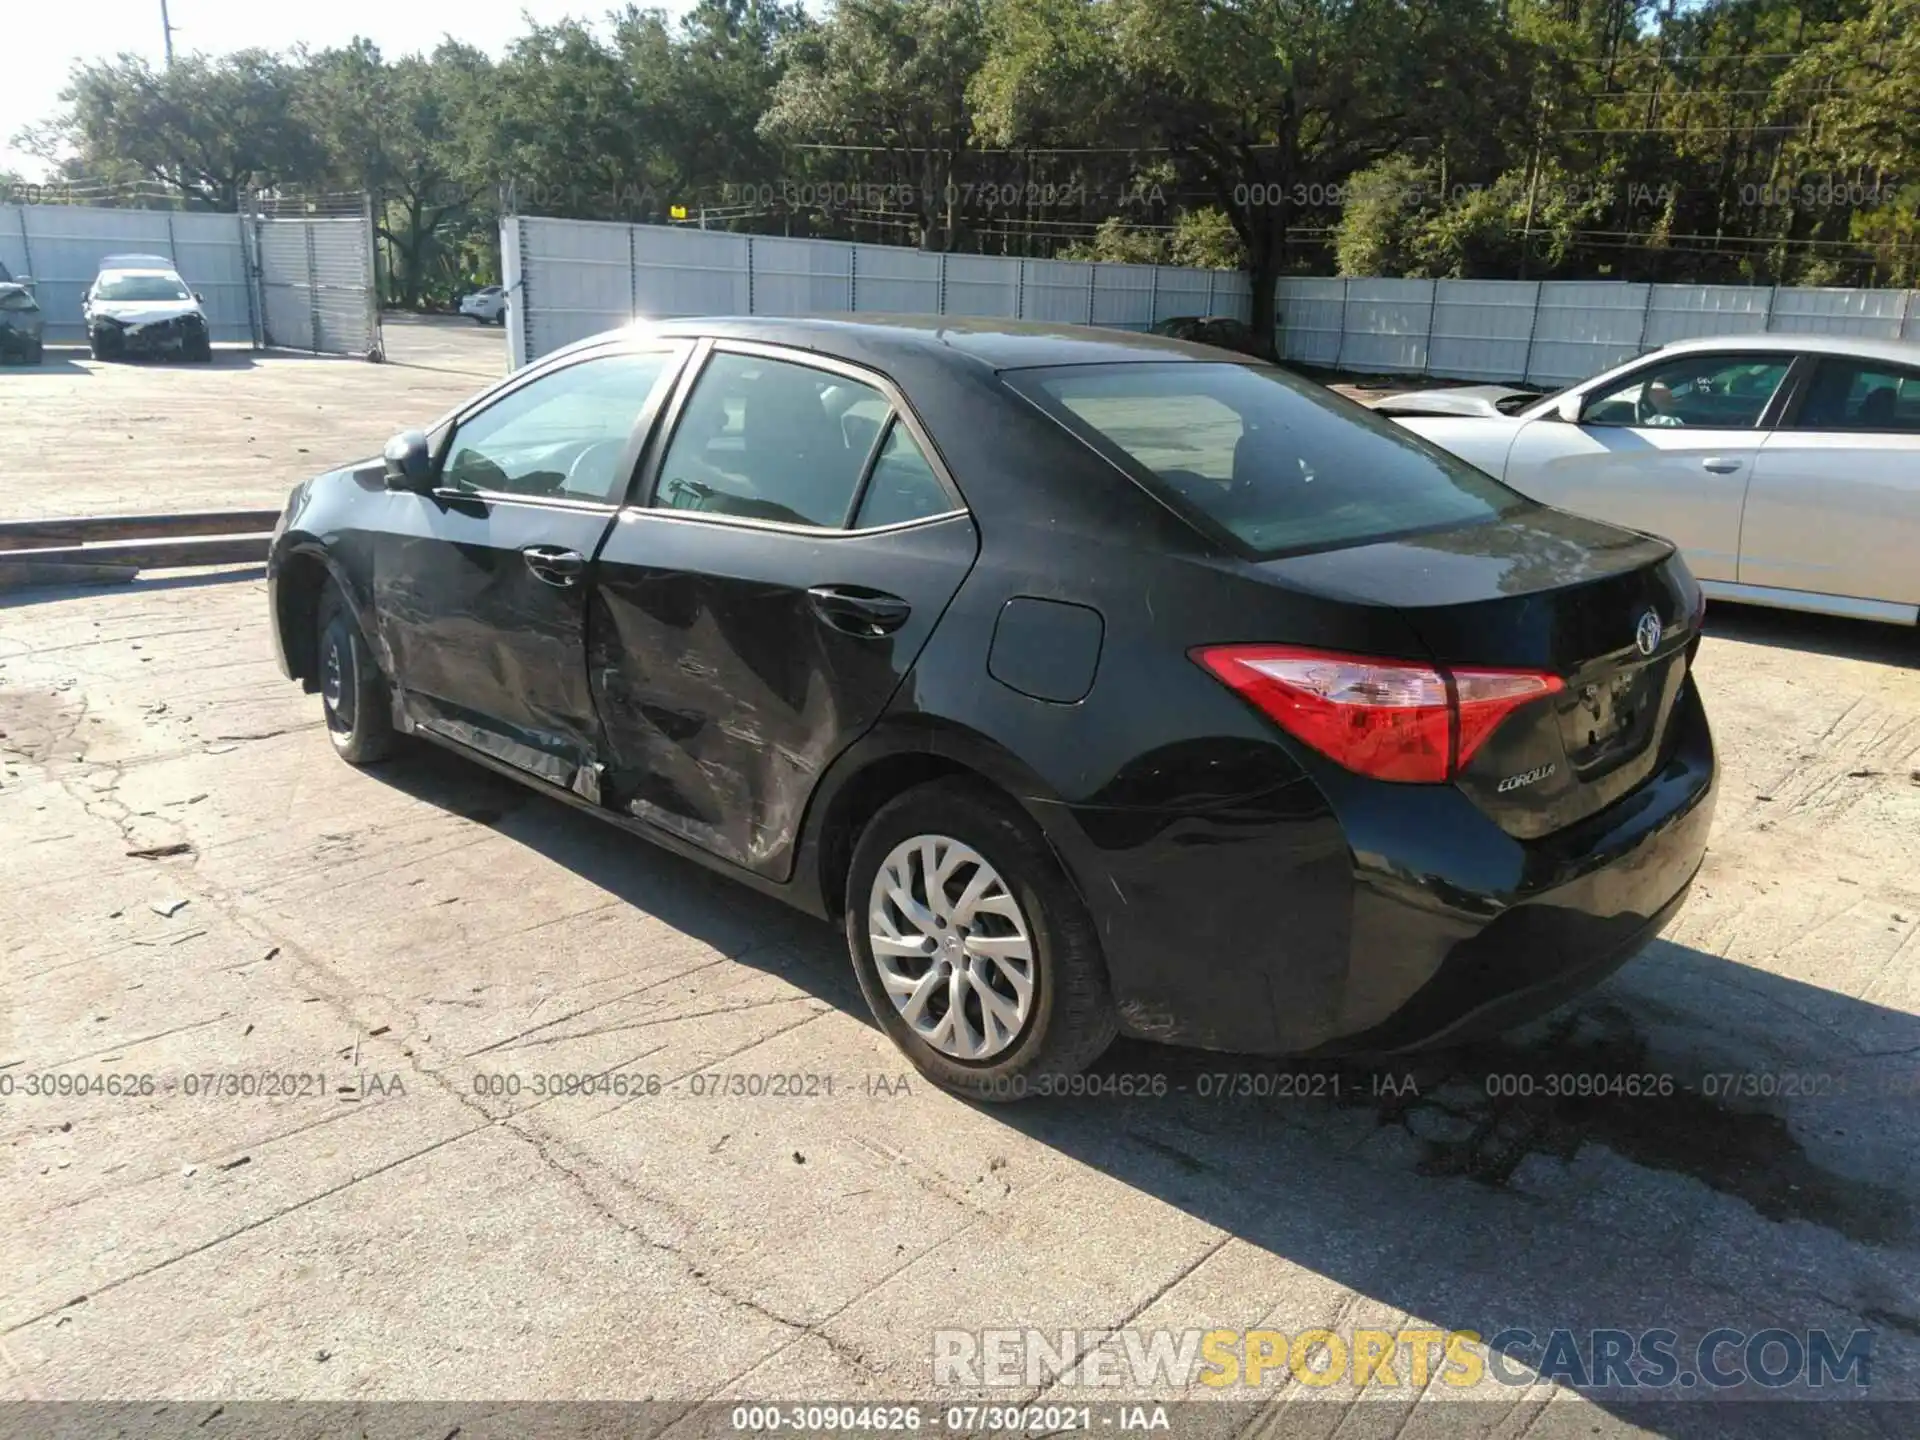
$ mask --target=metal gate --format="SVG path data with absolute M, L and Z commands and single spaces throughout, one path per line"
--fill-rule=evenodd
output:
M 265 345 L 314 353 L 383 358 L 375 273 L 371 215 L 364 212 L 347 216 L 258 216 L 252 233 Z

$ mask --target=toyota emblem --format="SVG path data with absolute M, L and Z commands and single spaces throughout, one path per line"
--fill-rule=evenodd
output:
M 1643 656 L 1652 656 L 1659 646 L 1663 632 L 1663 625 L 1656 611 L 1649 608 L 1639 619 L 1635 633 L 1635 645 Z

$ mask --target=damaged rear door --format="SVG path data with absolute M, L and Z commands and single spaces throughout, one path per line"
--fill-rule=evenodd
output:
M 375 550 L 376 611 L 395 663 L 401 702 L 413 724 L 597 800 L 599 727 L 587 678 L 586 622 L 589 567 L 631 479 L 649 425 L 691 347 L 686 344 L 624 345 L 587 353 L 496 393 L 459 419 L 438 454 L 436 484 L 429 494 L 393 493 L 389 520 Z
M 809 354 L 727 340 L 713 348 L 679 401 L 664 450 L 643 477 L 641 502 L 621 512 L 596 566 L 590 666 L 608 747 L 602 801 L 769 878 L 787 879 L 800 820 L 821 773 L 881 715 L 976 558 L 977 532 L 927 438 L 890 382 L 865 370 Z

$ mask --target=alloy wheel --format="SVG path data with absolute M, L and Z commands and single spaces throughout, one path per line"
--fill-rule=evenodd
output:
M 931 1047 L 957 1060 L 988 1061 L 1015 1045 L 1032 1015 L 1038 966 L 1032 933 L 1018 903 L 1000 874 L 974 848 L 944 835 L 918 835 L 896 845 L 879 868 L 870 888 L 868 926 L 873 962 L 889 999 L 914 1032 Z

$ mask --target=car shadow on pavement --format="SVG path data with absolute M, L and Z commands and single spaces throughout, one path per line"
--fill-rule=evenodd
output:
M 103 578 L 93 583 L 78 585 L 68 582 L 28 585 L 12 589 L 0 583 L 0 609 L 75 599 L 97 588 L 125 586 L 129 592 L 150 593 L 238 582 L 259 582 L 265 579 L 265 565 L 244 565 L 233 567 L 199 569 L 155 575 L 137 573 L 130 578 Z M 0 557 L 0 579 L 4 574 L 4 557 Z
M 1717 601 L 1709 602 L 1706 634 L 1740 642 L 1914 668 L 1920 666 L 1920 632 L 1904 625 Z
M 61 376 L 70 377 L 90 374 L 89 366 L 79 363 L 88 357 L 84 346 L 72 351 L 48 346 L 38 364 L 30 364 L 15 360 L 0 361 L 0 378 Z
M 996 1122 L 1277 1258 L 1365 1297 L 1368 1319 L 1343 1309 L 1342 1325 L 1428 1326 L 1492 1337 L 1521 1326 L 1537 1343 L 1510 1350 L 1509 1376 L 1532 1376 L 1551 1332 L 1569 1331 L 1590 1360 L 1592 1332 L 1673 1330 L 1686 1376 L 1700 1338 L 1716 1329 L 1828 1331 L 1838 1352 L 1857 1329 L 1872 1332 L 1871 1390 L 1839 1385 L 1829 1399 L 1920 1399 L 1920 1017 L 1659 939 L 1603 987 L 1558 1012 L 1495 1041 L 1420 1056 L 1312 1063 L 1209 1053 L 1122 1039 L 1070 1094 L 980 1109 Z M 499 832 L 687 934 L 727 948 L 747 925 L 763 937 L 738 957 L 871 1024 L 837 930 L 460 758 L 423 745 L 375 772 L 388 784 Z M 1583 1390 L 1624 1422 L 1675 1437 L 1827 1433 L 1832 1422 L 1888 1434 L 1882 1411 L 1755 1401 L 1773 1393 L 1747 1385 L 1737 1398 L 1669 1383 L 1663 1390 Z M 1234 1293 L 1219 1325 L 1280 1327 L 1274 1294 Z M 1502 1404 L 1473 1408 L 1491 1428 L 1525 1392 L 1492 1386 Z
M 12 364 L 0 368 L 0 374 L 7 376 L 89 376 L 111 367 L 151 369 L 178 369 L 191 372 L 203 372 L 209 369 L 255 369 L 261 353 L 243 345 L 218 344 L 214 347 L 211 360 L 202 362 L 189 361 L 174 355 L 150 356 L 125 356 L 107 360 L 94 360 L 85 346 L 48 346 L 38 366 Z M 284 352 L 309 359 L 304 352 Z

